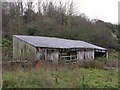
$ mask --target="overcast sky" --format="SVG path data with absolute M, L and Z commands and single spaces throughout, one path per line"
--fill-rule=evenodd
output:
M 75 8 L 77 8 L 77 11 L 80 13 L 85 13 L 86 16 L 90 19 L 98 19 L 108 22 L 114 23 L 118 23 L 118 3 L 120 0 L 73 0 L 75 5 Z M 64 1 L 66 0 L 61 0 Z
M 78 13 L 83 13 L 90 19 L 99 19 L 104 21 L 113 23 L 117 24 L 118 22 L 118 3 L 120 0 L 41 0 L 44 1 L 50 1 L 57 2 L 62 1 L 64 3 L 69 1 L 73 1 L 74 3 L 75 9 L 76 9 Z M 36 2 L 39 0 L 32 0 L 30 1 Z M 24 0 L 22 0 L 24 1 L 26 1 Z M 29 0 L 26 0 L 27 1 Z
M 108 22 L 114 23 L 118 23 L 118 3 L 120 0 L 76 0 L 74 1 L 78 2 L 79 6 L 79 12 L 85 13 L 88 17 L 93 19 L 94 18 L 100 19 L 105 21 Z

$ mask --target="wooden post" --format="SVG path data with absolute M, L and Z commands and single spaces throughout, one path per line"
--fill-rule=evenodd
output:
M 47 59 L 47 49 L 45 49 L 45 62 Z
M 106 51 L 106 57 L 108 61 L 108 51 Z
M 94 60 L 95 58 L 95 50 L 93 48 L 93 51 L 92 56 Z

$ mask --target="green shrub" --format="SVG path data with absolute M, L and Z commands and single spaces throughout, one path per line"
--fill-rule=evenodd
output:
M 13 56 L 12 49 L 12 42 L 9 40 L 5 38 L 3 38 L 2 41 L 2 56 L 4 61 L 6 61 L 11 60 Z
M 30 35 L 35 35 L 35 34 L 37 30 L 35 28 L 31 27 L 29 29 L 28 27 L 27 34 Z

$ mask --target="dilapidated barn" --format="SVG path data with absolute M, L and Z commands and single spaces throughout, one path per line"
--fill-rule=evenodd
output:
M 98 57 L 108 57 L 108 53 L 107 49 L 91 44 L 83 41 L 75 40 L 64 39 L 51 37 L 32 36 L 15 35 L 13 37 L 13 52 L 14 60 L 43 60 L 47 61 L 48 60 L 54 63 L 58 63 L 62 61 L 68 62 L 75 61 L 80 62 L 78 61 L 85 60 L 92 60 Z

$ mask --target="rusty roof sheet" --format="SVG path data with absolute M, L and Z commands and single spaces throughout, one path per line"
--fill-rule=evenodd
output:
M 76 40 L 64 39 L 52 37 L 48 37 L 38 36 L 30 36 L 18 35 L 14 35 L 14 37 L 18 38 L 23 41 L 29 44 L 30 44 L 35 47 L 41 47 L 56 48 L 88 48 L 97 49 L 106 50 L 108 49 L 99 46 L 88 43 L 84 41 Z

